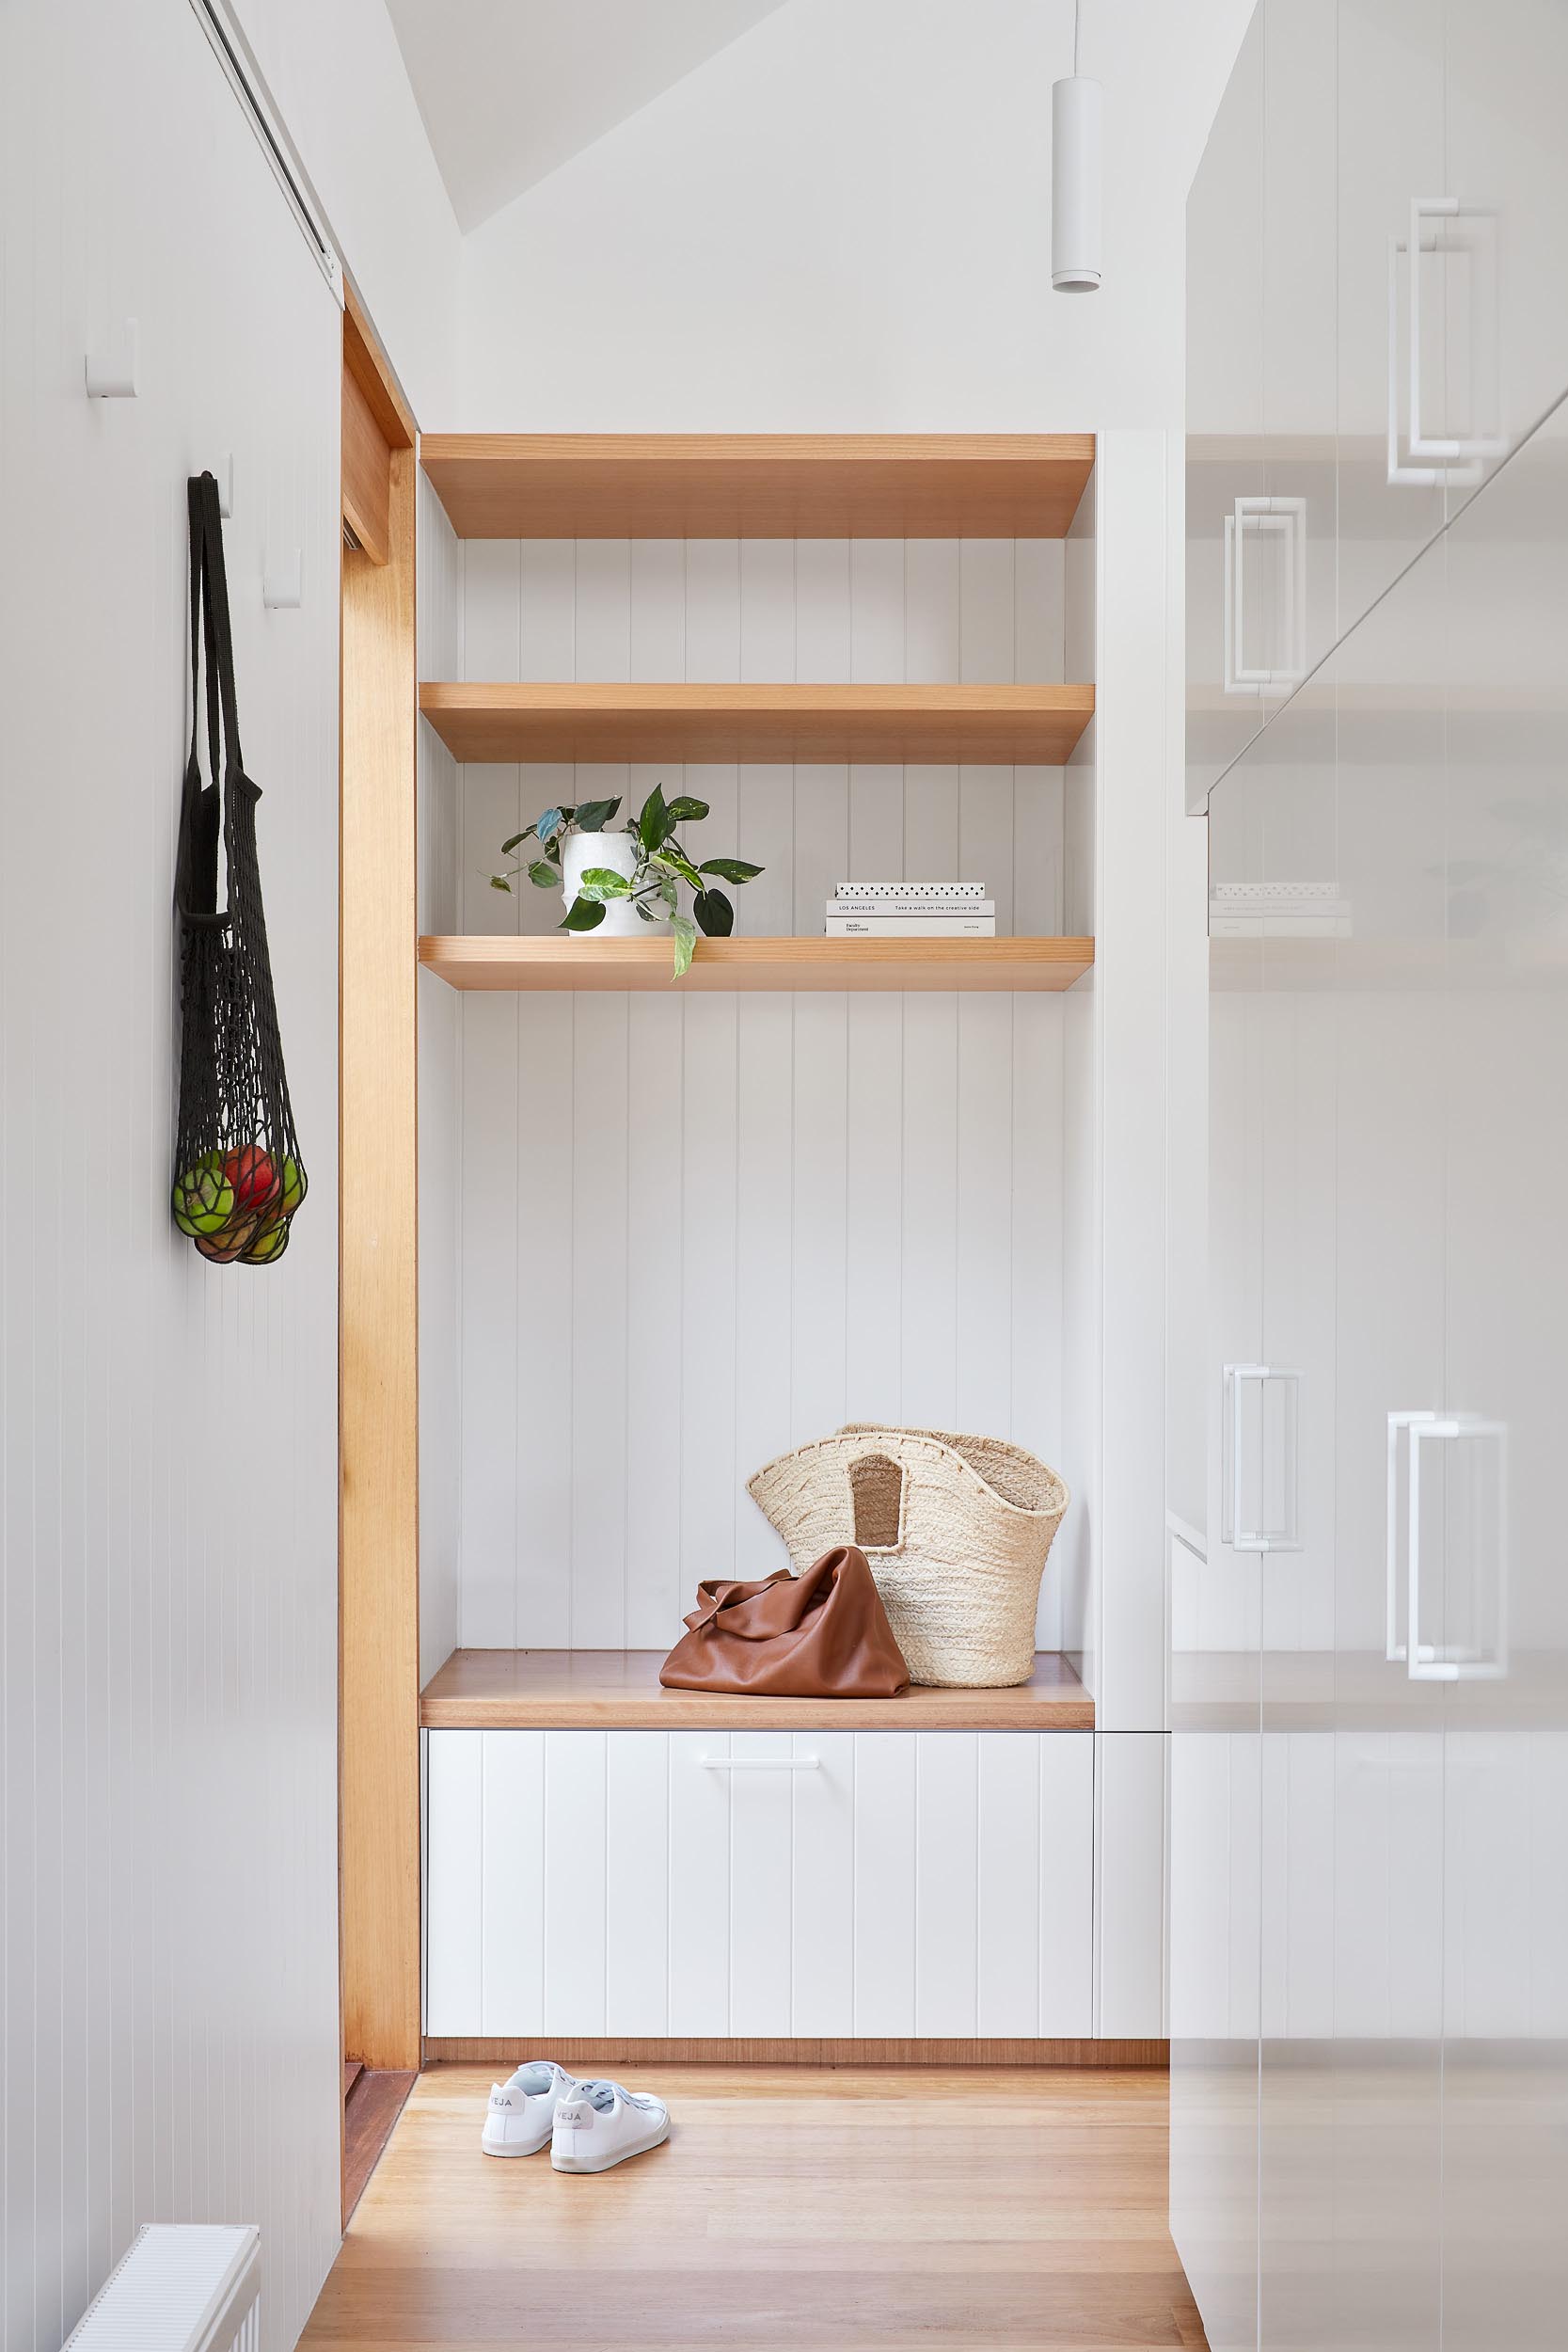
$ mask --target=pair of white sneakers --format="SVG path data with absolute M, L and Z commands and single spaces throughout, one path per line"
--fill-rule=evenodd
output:
M 506 2084 L 493 2086 L 482 2138 L 483 2153 L 497 2157 L 527 2156 L 550 2147 L 553 2169 L 569 2173 L 598 2173 L 663 2143 L 670 2132 L 668 2106 L 653 2096 L 634 2093 L 610 2079 L 575 2079 L 554 2061 L 539 2060 L 521 2065 Z

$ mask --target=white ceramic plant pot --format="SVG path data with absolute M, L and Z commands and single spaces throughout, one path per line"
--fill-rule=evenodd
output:
M 631 834 L 625 831 L 570 834 L 562 846 L 562 862 L 564 904 L 569 908 L 578 895 L 582 872 L 591 868 L 607 868 L 633 880 L 636 871 L 637 847 Z M 664 921 L 653 925 L 643 920 L 629 900 L 607 900 L 603 922 L 590 930 L 566 934 L 581 943 L 609 938 L 644 937 L 668 927 Z

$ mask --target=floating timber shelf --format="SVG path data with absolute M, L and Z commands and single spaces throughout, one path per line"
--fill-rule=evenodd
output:
M 420 707 L 456 759 L 465 763 L 547 761 L 743 761 L 789 763 L 903 762 L 1060 765 L 1074 748 L 1096 706 L 1093 685 L 960 685 L 432 683 L 420 688 Z
M 1070 524 L 1095 462 L 1093 436 L 587 436 L 435 435 L 420 438 L 421 463 L 459 537 L 528 538 L 1063 537 Z
M 693 964 L 678 984 L 685 991 L 1061 992 L 1091 970 L 1094 940 L 1085 937 L 885 941 L 778 937 L 698 940 Z M 426 937 L 419 942 L 420 963 L 453 987 L 464 991 L 652 991 L 672 988 L 673 949 L 668 937 L 604 941 L 554 934 L 542 937 L 492 936 Z
M 930 1729 L 1093 1730 L 1095 1702 L 1067 1660 L 1058 1653 L 1039 1653 L 1028 1683 L 1001 1689 L 911 1688 L 896 1699 L 877 1700 L 781 1698 L 665 1690 L 657 1678 L 664 1653 L 658 1651 L 458 1649 L 435 1675 L 421 1695 L 420 1721 L 425 1728 L 630 1728 Z

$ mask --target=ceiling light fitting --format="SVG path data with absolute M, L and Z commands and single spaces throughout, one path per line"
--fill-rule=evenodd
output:
M 1101 165 L 1102 93 L 1100 82 L 1078 73 L 1079 4 L 1074 4 L 1073 73 L 1053 85 L 1052 278 L 1054 290 L 1067 293 L 1097 291 L 1101 283 Z

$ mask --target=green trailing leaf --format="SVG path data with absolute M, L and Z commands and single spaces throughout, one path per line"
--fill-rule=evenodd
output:
M 700 873 L 674 845 L 668 845 L 663 849 L 654 852 L 648 860 L 649 865 L 666 874 L 687 881 L 694 891 L 701 891 L 704 885 Z
M 568 910 L 560 928 L 569 931 L 588 931 L 597 927 L 604 921 L 605 908 L 603 903 L 579 896 Z
M 641 920 L 655 927 L 669 918 L 677 979 L 689 969 L 698 937 L 723 938 L 734 932 L 735 910 L 728 894 L 715 883 L 745 884 L 765 870 L 759 866 L 736 857 L 716 857 L 696 865 L 674 835 L 677 825 L 699 823 L 709 815 L 709 803 L 684 792 L 666 802 L 662 786 L 657 784 L 626 829 L 636 850 L 637 868 L 630 878 L 606 866 L 586 868 L 560 928 L 568 932 L 589 932 L 602 926 L 608 901 L 634 904 Z M 552 890 L 562 878 L 562 849 L 570 836 L 606 833 L 625 804 L 620 797 L 550 807 L 503 844 L 503 855 L 510 856 L 532 837 L 538 844 L 538 853 L 490 878 L 492 887 L 511 894 L 514 881 L 525 871 L 533 887 Z M 690 914 L 681 913 L 682 885 L 692 894 Z
M 656 785 L 644 803 L 639 819 L 638 830 L 644 854 L 650 855 L 663 845 L 672 828 L 672 823 L 661 785 Z
M 724 893 L 714 888 L 699 892 L 693 900 L 693 914 L 697 924 L 705 935 L 713 937 L 728 937 L 733 931 L 735 915 L 733 904 Z
M 677 980 L 684 976 L 691 962 L 697 935 L 696 927 L 689 918 L 677 914 L 672 917 L 671 928 L 674 943 L 674 962 L 673 977 Z

